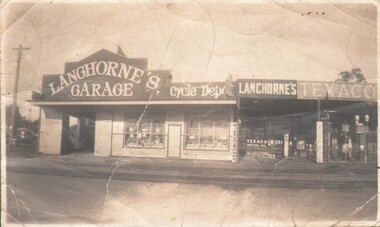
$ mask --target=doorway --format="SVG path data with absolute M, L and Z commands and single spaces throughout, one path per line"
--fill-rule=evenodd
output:
M 63 154 L 65 154 L 80 151 L 87 151 L 92 152 L 94 151 L 95 129 L 95 113 L 76 113 L 74 114 L 64 114 L 63 118 L 62 137 L 61 150 Z
M 181 125 L 169 125 L 168 128 L 169 128 L 168 133 L 168 157 L 175 157 L 179 158 L 181 154 L 180 155 L 181 145 Z

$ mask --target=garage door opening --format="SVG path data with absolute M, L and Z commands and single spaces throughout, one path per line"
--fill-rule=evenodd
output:
M 91 113 L 81 113 L 79 114 L 65 114 L 63 117 L 63 123 L 62 142 L 61 147 L 63 155 L 64 154 L 82 151 L 94 152 L 95 125 L 95 114 Z

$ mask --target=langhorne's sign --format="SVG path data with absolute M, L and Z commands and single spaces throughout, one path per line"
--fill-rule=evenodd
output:
M 261 98 L 289 98 L 293 99 L 297 98 L 297 81 L 293 80 L 251 80 L 245 79 L 247 80 L 236 80 L 237 85 L 236 90 L 238 97 Z
M 57 100 L 61 101 L 76 100 L 128 100 L 132 101 L 157 100 L 200 100 L 230 99 L 234 98 L 225 96 L 225 85 L 223 82 L 217 83 L 169 83 L 170 72 L 166 70 L 147 70 L 147 63 L 146 59 L 136 58 L 127 58 L 123 56 L 115 54 L 106 50 L 102 50 L 78 62 L 70 63 L 66 63 L 65 68 L 65 73 L 60 75 L 46 75 L 43 79 L 43 84 L 42 99 L 47 100 Z

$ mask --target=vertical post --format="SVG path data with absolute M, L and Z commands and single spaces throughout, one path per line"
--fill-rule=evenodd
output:
M 342 129 L 341 130 L 344 134 L 344 140 L 342 146 L 342 151 L 341 155 L 342 155 L 343 152 L 344 157 L 341 156 L 341 157 L 342 159 L 343 157 L 346 162 L 350 153 L 351 153 L 350 150 L 348 138 L 349 127 L 350 128 L 349 124 L 345 121 L 342 125 Z
M 29 115 L 28 128 L 29 132 L 31 129 L 31 106 L 29 109 Z
M 364 119 L 364 126 L 365 124 L 364 129 L 364 162 L 367 163 L 368 149 L 368 144 L 367 140 L 369 129 L 369 115 L 367 114 L 365 114 Z
M 323 148 L 324 146 L 323 153 L 323 162 L 328 162 L 329 151 L 328 142 L 328 122 L 324 121 L 323 122 Z
M 363 148 L 363 159 L 364 163 L 367 163 L 367 145 L 366 136 L 366 132 L 365 132 L 361 135 L 361 139 L 363 146 L 364 150 Z
M 347 161 L 347 158 L 349 151 L 348 141 L 348 136 L 346 130 L 344 133 L 344 143 L 348 146 L 346 146 L 348 149 L 346 150 L 345 150 L 344 154 L 345 158 L 344 156 L 345 161 Z
M 323 127 L 324 122 L 318 121 L 316 123 L 316 139 L 317 145 L 316 158 L 316 162 L 319 163 L 323 163 L 324 161 L 324 157 L 323 159 L 324 153 L 324 132 Z
M 360 123 L 360 117 L 359 115 L 355 115 L 355 117 L 356 131 L 358 140 L 360 156 L 360 160 L 364 162 L 365 164 L 367 161 L 368 156 L 367 158 L 368 153 L 367 148 L 368 150 L 367 143 L 367 134 L 369 130 L 369 116 L 367 113 L 364 117 L 364 122 L 362 123 Z
M 289 156 L 289 133 L 285 133 L 284 136 L 284 158 L 288 158 Z
M 233 131 L 232 138 L 233 143 L 232 146 L 232 162 L 238 162 L 239 160 L 239 140 L 240 118 L 240 114 L 237 114 L 237 116 L 234 121 L 234 116 L 231 115 L 230 118 L 232 121 L 232 128 L 233 126 L 232 133 Z
M 317 111 L 318 117 L 317 121 L 321 121 L 321 112 L 320 114 L 321 110 L 321 103 L 319 98 L 317 101 Z
M 331 143 L 331 122 L 327 121 L 326 124 L 326 135 L 325 133 L 326 137 L 325 137 L 326 139 L 326 162 L 330 162 L 332 146 Z
M 233 145 L 232 143 L 232 162 L 239 162 L 240 155 L 239 153 L 240 133 L 239 134 L 241 121 L 240 106 L 240 100 L 238 97 L 237 105 L 233 108 L 231 108 L 231 113 L 234 113 L 230 115 L 230 122 L 234 122 L 232 124 L 233 129 L 232 130 L 233 133 L 232 138 Z
M 22 50 L 28 50 L 31 48 L 23 48 L 21 43 L 20 43 L 18 48 L 11 48 L 14 50 L 18 50 L 18 56 L 16 70 L 16 75 L 14 85 L 13 94 L 12 111 L 11 115 L 11 119 L 10 136 L 9 134 L 10 142 L 10 151 L 13 151 L 13 139 L 14 135 L 15 115 L 17 102 L 18 86 L 20 70 L 20 66 L 22 54 Z

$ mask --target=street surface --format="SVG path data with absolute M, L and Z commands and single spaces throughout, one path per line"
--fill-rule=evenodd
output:
M 377 202 L 377 176 L 376 163 L 363 163 L 357 162 L 318 164 L 302 158 L 277 160 L 265 159 L 244 160 L 238 163 L 223 161 L 208 161 L 172 159 L 117 157 L 95 157 L 92 153 L 86 152 L 73 153 L 61 156 L 50 156 L 36 154 L 33 147 L 26 146 L 7 153 L 7 184 L 2 186 L 7 188 L 7 210 L 6 208 L 7 223 L 22 224 L 104 224 L 113 223 L 150 226 L 154 225 L 193 226 L 203 225 L 214 226 L 234 225 L 241 226 L 359 226 L 376 224 Z

